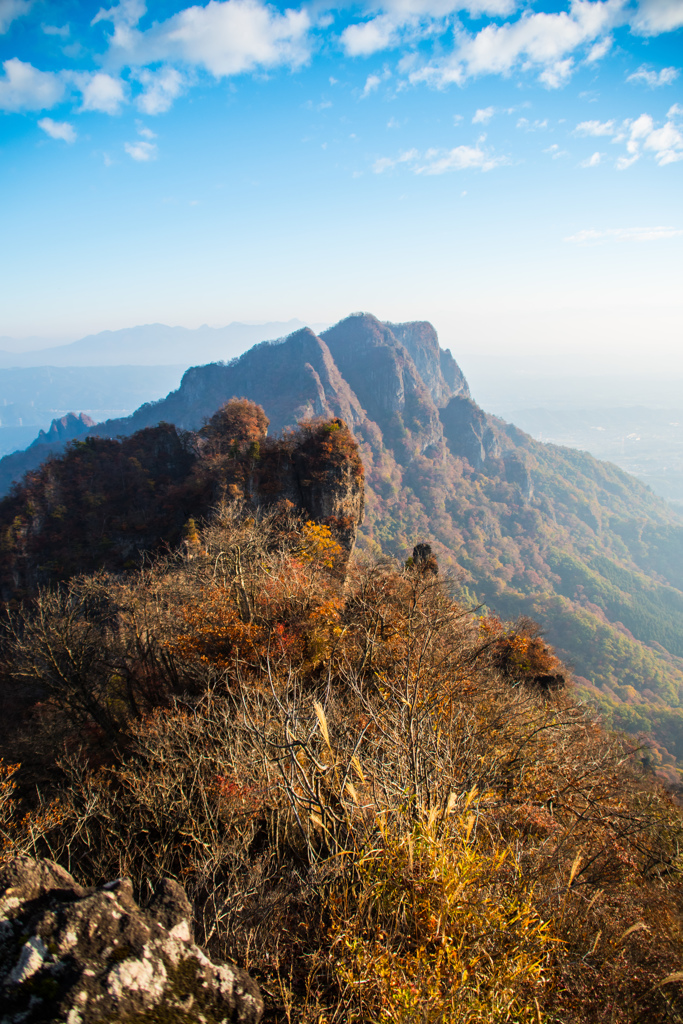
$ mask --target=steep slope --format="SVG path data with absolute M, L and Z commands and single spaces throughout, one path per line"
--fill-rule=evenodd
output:
M 671 766 L 683 752 L 683 526 L 673 510 L 642 485 L 613 466 L 576 451 L 540 444 L 513 426 L 484 413 L 469 396 L 467 385 L 453 358 L 441 352 L 433 329 L 426 324 L 388 325 L 367 314 L 355 314 L 317 337 L 305 328 L 279 343 L 263 343 L 228 365 L 214 364 L 187 371 L 179 389 L 160 402 L 142 407 L 130 418 L 99 424 L 91 433 L 114 438 L 164 421 L 195 431 L 227 398 L 243 396 L 262 404 L 275 430 L 314 415 L 339 417 L 349 424 L 358 443 L 366 474 L 366 517 L 358 542 L 370 552 L 408 557 L 417 539 L 432 543 L 443 569 L 455 575 L 461 595 L 473 604 L 482 603 L 510 619 L 524 613 L 537 619 L 576 673 L 584 693 L 598 701 L 614 726 L 651 733 L 658 745 L 655 756 Z

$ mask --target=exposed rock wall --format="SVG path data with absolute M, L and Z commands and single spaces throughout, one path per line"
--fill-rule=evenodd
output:
M 490 460 L 499 458 L 501 454 L 501 446 L 499 434 L 487 415 L 469 398 L 458 396 L 450 400 L 445 408 L 440 412 L 445 437 L 452 454 L 459 457 L 466 458 L 473 468 L 479 470 Z
M 401 324 L 387 323 L 392 333 L 405 347 L 411 356 L 419 373 L 430 391 L 433 401 L 439 408 L 445 406 L 449 399 L 457 395 L 469 396 L 469 389 L 464 376 L 450 352 L 441 350 L 435 328 L 428 321 L 416 321 Z
M 213 963 L 193 941 L 192 909 L 182 888 L 170 879 L 162 882 L 149 906 L 143 911 L 134 900 L 130 879 L 118 879 L 96 889 L 83 889 L 66 870 L 48 860 L 39 861 L 23 856 L 0 865 L 0 1024 L 105 1024 L 160 1020 L 167 1024 L 259 1024 L 264 1006 L 257 984 L 235 965 Z

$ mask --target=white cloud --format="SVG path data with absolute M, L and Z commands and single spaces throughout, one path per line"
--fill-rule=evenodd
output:
M 258 0 L 211 0 L 204 6 L 191 6 L 144 31 L 135 27 L 145 7 L 137 0 L 129 0 L 107 11 L 100 11 L 95 20 L 114 22 L 108 59 L 123 65 L 142 67 L 156 62 L 179 63 L 204 69 L 217 78 L 235 75 L 261 68 L 283 66 L 296 67 L 306 62 L 310 53 L 308 35 L 312 21 L 307 11 L 289 9 L 282 13 Z
M 635 120 L 627 119 L 623 124 L 621 131 L 614 137 L 613 142 L 618 143 L 625 142 L 627 155 L 620 156 L 615 163 L 618 170 L 625 170 L 638 160 L 645 153 L 652 153 L 658 165 L 663 166 L 683 160 L 683 127 L 675 123 L 675 118 L 680 116 L 682 110 L 675 104 L 670 108 L 667 119 L 663 125 L 656 126 L 653 118 L 648 114 L 642 114 Z
M 594 43 L 585 59 L 587 64 L 592 64 L 603 58 L 611 48 L 613 44 L 613 39 L 610 35 Z
M 139 135 L 144 138 L 148 140 L 154 139 L 158 137 L 156 133 L 147 127 L 143 125 L 139 122 L 137 122 L 137 130 Z
M 415 174 L 438 175 L 452 171 L 470 169 L 478 169 L 485 172 L 510 162 L 507 157 L 495 157 L 485 152 L 479 143 L 475 146 L 462 145 L 445 152 L 430 150 L 425 153 L 423 164 L 415 168 Z
M 82 103 L 79 112 L 98 111 L 112 115 L 119 114 L 121 105 L 126 101 L 125 87 L 123 81 L 103 72 L 79 72 L 70 76 L 82 95 Z
M 362 98 L 365 98 L 378 88 L 381 83 L 381 77 L 375 74 L 371 74 L 367 77 L 362 94 Z
M 347 26 L 341 34 L 342 44 L 348 56 L 368 56 L 381 50 L 397 47 L 401 43 L 420 39 L 446 27 L 448 17 L 458 11 L 466 11 L 473 19 L 484 16 L 504 17 L 513 13 L 517 5 L 517 0 L 385 0 L 380 4 L 381 10 L 368 20 Z
M 624 156 L 620 156 L 616 161 L 615 167 L 619 170 L 626 170 L 632 165 L 639 159 L 639 155 L 638 154 L 628 157 Z
M 631 20 L 632 29 L 637 33 L 648 36 L 670 31 L 683 26 L 683 4 L 678 0 L 639 0 L 637 12 Z
M 50 118 L 46 117 L 38 121 L 38 126 L 49 136 L 53 139 L 64 141 L 68 143 L 72 143 L 77 139 L 77 134 L 72 124 L 65 122 L 57 122 Z
M 185 80 L 177 69 L 170 67 L 163 67 L 154 72 L 147 69 L 140 69 L 135 76 L 142 85 L 144 91 L 137 97 L 136 104 L 143 113 L 150 115 L 157 115 L 165 112 L 170 109 L 174 100 L 183 92 L 185 85 Z
M 550 88 L 558 88 L 567 82 L 575 67 L 574 54 L 589 43 L 595 53 L 595 43 L 604 40 L 611 28 L 622 21 L 625 0 L 571 0 L 569 10 L 556 13 L 525 12 L 518 20 L 500 25 L 491 22 L 474 35 L 459 30 L 456 37 L 457 45 L 452 57 L 434 61 L 411 74 L 411 81 L 426 81 L 441 87 L 453 83 L 459 84 L 472 77 L 483 74 L 509 75 L 513 70 L 538 70 L 541 83 Z
M 548 118 L 542 120 L 538 119 L 532 122 L 524 117 L 520 117 L 516 123 L 516 127 L 527 132 L 542 130 L 546 129 L 548 126 Z
M 0 34 L 6 33 L 13 21 L 27 14 L 32 6 L 30 0 L 0 0 Z
M 594 152 L 590 157 L 585 160 L 581 162 L 580 166 L 584 168 L 594 167 L 601 163 L 602 155 L 600 152 Z
M 661 128 L 655 129 L 644 137 L 643 148 L 653 152 L 657 163 L 662 166 L 683 160 L 683 132 L 669 120 Z
M 380 15 L 368 21 L 347 26 L 341 34 L 341 42 L 348 56 L 369 56 L 379 51 L 397 46 L 401 40 L 400 29 L 408 23 L 402 19 L 398 21 L 390 15 Z
M 544 69 L 538 76 L 540 82 L 550 89 L 558 89 L 568 82 L 574 69 L 574 62 L 573 58 L 565 58 L 567 59 L 555 62 Z
M 616 134 L 616 129 L 614 120 L 603 122 L 596 120 L 590 120 L 579 123 L 574 130 L 574 134 L 598 137 L 603 136 L 610 136 Z
M 509 158 L 504 156 L 497 156 L 483 148 L 486 136 L 482 135 L 475 145 L 461 145 L 449 150 L 430 148 L 422 154 L 416 149 L 407 150 L 394 157 L 383 157 L 376 160 L 373 166 L 374 173 L 380 174 L 401 165 L 408 165 L 413 174 L 430 176 L 442 174 L 453 171 L 471 169 L 488 171 L 511 162 Z
M 68 23 L 63 26 L 58 26 L 43 24 L 42 23 L 41 28 L 44 34 L 50 36 L 57 36 L 63 39 L 69 38 L 70 32 L 70 27 Z
M 378 174 L 391 169 L 400 164 L 411 163 L 419 158 L 419 153 L 415 148 L 402 153 L 396 158 L 383 157 L 377 159 L 373 165 L 373 173 Z
M 626 81 L 646 85 L 652 88 L 670 84 L 679 76 L 679 69 L 672 67 L 666 67 L 657 72 L 650 70 L 643 66 L 627 77 Z
M 145 141 L 137 141 L 132 143 L 126 142 L 124 146 L 125 151 L 130 155 L 133 160 L 141 162 L 147 162 L 156 159 L 158 152 L 156 144 Z
M 65 83 L 56 73 L 40 71 L 31 64 L 22 61 L 17 58 L 11 58 L 3 63 L 4 77 L 0 78 L 0 110 L 11 112 L 48 109 L 60 102 L 65 92 Z
M 472 119 L 472 124 L 480 123 L 485 124 L 489 122 L 495 113 L 495 108 L 492 106 L 488 106 L 490 107 L 477 109 Z
M 570 154 L 565 150 L 561 150 L 558 144 L 553 144 L 547 148 L 543 150 L 543 152 L 549 154 L 553 159 L 557 159 Z
M 115 47 L 128 48 L 134 39 L 136 26 L 146 12 L 146 6 L 143 0 L 121 0 L 118 4 L 109 9 L 101 8 L 92 20 L 91 26 L 101 22 L 111 22 L 114 26 L 114 34 L 111 42 Z
M 592 229 L 583 230 L 563 240 L 576 243 L 599 242 L 612 239 L 622 241 L 634 241 L 643 242 L 660 240 L 683 236 L 683 229 L 658 226 L 660 227 L 598 230 Z

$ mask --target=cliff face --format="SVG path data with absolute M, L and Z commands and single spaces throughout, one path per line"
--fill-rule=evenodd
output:
M 328 525 L 346 553 L 350 555 L 364 511 L 363 468 L 354 439 L 343 420 L 321 421 L 277 439 L 267 438 L 268 419 L 256 405 L 245 400 L 229 403 L 199 432 L 180 432 L 170 423 L 147 428 L 121 440 L 89 437 L 31 474 L 0 505 L 0 596 L 6 600 L 32 593 L 37 586 L 103 568 L 117 571 L 136 564 L 141 552 L 179 546 L 187 520 L 206 518 L 222 499 L 244 500 L 254 508 L 285 502 L 307 518 Z
M 85 413 L 75 414 L 71 412 L 60 418 L 54 418 L 48 431 L 40 430 L 38 436 L 30 447 L 46 444 L 63 443 L 79 436 L 95 426 L 95 421 Z
M 458 396 L 450 400 L 440 414 L 446 440 L 452 454 L 466 459 L 473 468 L 481 470 L 486 462 L 501 456 L 500 438 L 489 417 L 469 398 Z
M 368 314 L 356 314 L 342 321 L 322 334 L 335 362 L 359 399 L 369 419 L 381 425 L 387 441 L 406 455 L 422 452 L 431 445 L 437 443 L 441 436 L 438 413 L 427 384 L 422 378 L 409 352 L 389 327 Z
M 460 395 L 470 397 L 469 388 L 463 374 L 450 352 L 440 349 L 437 333 L 431 324 L 425 320 L 400 324 L 386 323 L 395 338 L 403 344 L 412 358 L 437 407 L 442 408 L 453 396 Z

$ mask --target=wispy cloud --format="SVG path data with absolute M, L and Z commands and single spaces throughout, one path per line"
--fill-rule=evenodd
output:
M 538 119 L 531 121 L 524 117 L 520 117 L 516 123 L 516 127 L 527 132 L 537 131 L 546 129 L 548 126 L 548 119 L 546 118 L 542 120 Z
M 46 24 L 42 24 L 41 28 L 44 34 L 50 36 L 56 36 L 65 39 L 69 37 L 70 33 L 70 26 L 68 23 L 62 26 L 58 26 Z
M 396 157 L 382 157 L 377 159 L 374 163 L 372 169 L 375 174 L 380 174 L 392 169 L 400 164 L 413 163 L 419 158 L 419 151 L 414 149 L 403 152 Z
M 579 123 L 574 130 L 574 134 L 579 135 L 598 137 L 605 136 L 611 136 L 615 134 L 617 130 L 614 120 L 603 122 L 596 120 L 590 120 Z
M 598 230 L 594 229 L 585 229 L 565 238 L 564 241 L 575 243 L 595 243 L 609 240 L 647 242 L 668 239 L 683 236 L 683 229 L 659 226 L 659 227 L 611 229 Z
M 30 0 L 0 0 L 0 34 L 6 33 L 13 21 L 28 14 L 32 5 Z
M 668 85 L 674 82 L 678 78 L 680 71 L 675 67 L 666 67 L 657 72 L 643 66 L 635 72 L 629 75 L 626 79 L 627 82 L 642 84 L 653 88 Z
M 376 91 L 381 83 L 381 77 L 375 74 L 371 74 L 367 76 L 367 78 L 360 98 L 365 98 L 373 92 Z
M 588 168 L 596 166 L 600 164 L 602 159 L 602 154 L 596 151 L 588 158 L 581 162 L 580 166 L 584 168 Z
M 417 175 L 434 176 L 454 171 L 471 170 L 489 171 L 497 167 L 512 163 L 509 157 L 495 154 L 482 147 L 486 137 L 482 136 L 475 145 L 463 145 L 450 149 L 431 148 L 421 154 L 416 148 L 403 152 L 397 157 L 383 157 L 376 160 L 373 166 L 374 173 L 379 174 L 401 165 L 408 165 L 411 172 Z
M 157 115 L 168 111 L 176 98 L 182 94 L 186 85 L 185 77 L 176 69 L 172 67 L 164 66 L 155 71 L 151 71 L 145 68 L 135 71 L 134 76 L 143 86 L 143 92 L 136 98 L 136 104 L 139 110 L 148 115 Z
M 61 122 L 55 121 L 48 116 L 38 121 L 38 127 L 42 129 L 50 138 L 71 143 L 76 142 L 77 134 L 72 124 L 65 122 Z
M 424 162 L 414 170 L 416 174 L 433 175 L 438 175 L 452 171 L 475 169 L 485 172 L 510 163 L 510 159 L 505 156 L 495 156 L 485 151 L 480 144 L 473 146 L 462 145 L 446 151 L 428 150 L 424 156 Z
M 487 124 L 495 114 L 495 107 L 489 105 L 489 107 L 477 109 L 472 119 L 472 124 Z
M 124 149 L 133 160 L 141 162 L 148 162 L 156 159 L 158 154 L 157 144 L 146 141 L 137 141 L 132 143 L 128 142 L 124 143 Z

